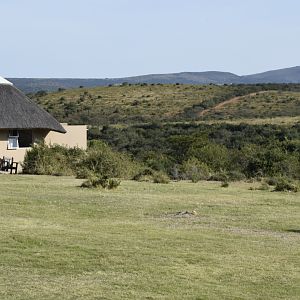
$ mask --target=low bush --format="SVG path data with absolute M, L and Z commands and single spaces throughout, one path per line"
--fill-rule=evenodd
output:
M 120 181 L 116 179 L 104 177 L 92 177 L 82 183 L 81 187 L 86 188 L 102 188 L 112 190 L 110 189 L 115 189 L 120 185 Z
M 153 182 L 155 183 L 168 184 L 170 181 L 169 177 L 164 173 L 162 172 L 155 172 L 153 176 Z
M 87 150 L 85 151 L 78 148 L 66 148 L 58 145 L 50 146 L 43 143 L 34 145 L 30 151 L 27 151 L 23 165 L 23 173 L 27 174 L 48 175 L 76 175 L 77 178 L 84 179 L 89 179 L 95 177 L 100 178 L 104 177 L 111 178 L 115 177 L 120 178 L 130 178 L 139 172 L 141 168 L 139 164 L 133 161 L 129 156 L 112 150 L 109 146 L 102 142 L 98 141 L 91 141 Z
M 31 150 L 26 152 L 26 153 L 22 167 L 23 167 L 23 173 L 27 174 L 48 175 L 75 175 L 78 162 L 81 160 L 84 155 L 84 151 L 78 148 L 67 149 L 67 148 L 57 145 L 49 146 L 43 143 L 32 146 Z
M 209 178 L 210 174 L 210 170 L 208 166 L 204 163 L 193 157 L 184 162 L 182 166 L 183 178 L 186 179 L 190 180 L 195 183 L 201 180 L 206 180 Z
M 145 169 L 141 171 L 133 177 L 133 180 L 140 181 L 140 182 L 144 181 L 157 183 L 161 183 L 166 184 L 170 182 L 170 180 L 169 178 L 164 172 L 160 171 L 155 171 L 149 168 L 145 168 Z
M 77 165 L 76 173 L 78 178 L 84 178 L 84 175 L 88 177 L 91 173 L 98 177 L 102 177 L 105 176 L 111 178 L 111 177 L 124 178 L 128 179 L 135 175 L 140 170 L 140 166 L 136 163 L 128 156 L 124 154 L 113 151 L 108 145 L 103 142 L 99 141 L 91 141 L 88 148 L 80 162 Z
M 298 192 L 299 190 L 299 184 L 297 182 L 290 180 L 286 178 L 279 178 L 276 184 L 274 191 L 283 191 Z
M 133 177 L 132 179 L 136 181 L 142 182 L 143 181 L 149 182 L 153 180 L 154 173 L 155 173 L 152 169 L 148 168 L 146 168 L 142 170 L 134 176 Z

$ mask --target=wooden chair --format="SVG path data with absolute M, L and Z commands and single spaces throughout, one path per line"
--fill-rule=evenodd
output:
M 17 174 L 18 164 L 18 162 L 14 162 L 13 156 L 12 158 L 3 156 L 0 163 L 0 170 L 6 172 L 10 172 L 10 174 L 12 174 L 14 170 L 14 174 Z

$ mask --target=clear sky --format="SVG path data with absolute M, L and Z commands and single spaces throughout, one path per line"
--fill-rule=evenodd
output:
M 0 0 L 0 29 L 1 33 L 0 46 L 0 75 L 8 77 L 68 77 L 91 78 L 120 77 L 153 73 L 168 73 L 172 72 L 217 70 L 234 72 L 240 75 L 293 66 L 300 65 L 300 0 L 295 0 Z

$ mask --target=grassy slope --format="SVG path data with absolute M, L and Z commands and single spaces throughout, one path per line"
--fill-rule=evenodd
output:
M 282 117 L 286 116 L 295 117 L 300 116 L 300 93 L 291 92 L 287 92 L 269 91 L 270 92 L 259 93 L 252 95 L 241 97 L 232 102 L 220 107 L 217 107 L 209 110 L 205 117 L 208 119 L 226 119 L 249 118 L 259 118 Z
M 294 92 L 277 92 L 271 91 L 251 96 L 242 97 L 239 101 L 224 106 L 220 109 L 210 109 L 208 113 L 202 117 L 200 104 L 212 99 L 218 99 L 223 97 L 227 97 L 239 89 L 244 89 L 244 87 L 224 86 L 216 86 L 212 85 L 206 86 L 180 85 L 152 85 L 147 86 L 123 86 L 76 89 L 51 94 L 39 98 L 33 97 L 34 100 L 45 108 L 61 121 L 75 123 L 83 123 L 95 125 L 126 123 L 136 123 L 157 121 L 168 122 L 180 121 L 203 120 L 245 120 L 270 117 L 290 118 L 299 117 L 300 113 L 299 109 L 300 105 L 300 93 Z
M 292 193 L 276 193 L 248 190 L 253 184 L 239 183 L 233 184 L 227 189 L 220 188 L 219 183 L 201 182 L 197 184 L 182 182 L 160 185 L 147 183 L 125 182 L 115 191 L 82 190 L 78 187 L 80 181 L 70 178 L 22 176 L 8 176 L 2 175 L 0 179 L 0 189 L 5 192 L 0 194 L 0 299 L 200 299 L 299 299 L 300 263 L 299 254 L 300 230 L 299 226 L 300 210 L 300 196 Z M 186 218 L 174 216 L 177 211 L 196 210 L 199 215 Z
M 74 120 L 79 122 L 88 119 L 90 123 L 96 124 L 133 122 L 138 121 L 171 120 L 175 117 L 194 104 L 198 104 L 215 96 L 217 97 L 230 92 L 231 88 L 227 87 L 214 86 L 170 85 L 138 86 L 121 86 L 90 88 L 68 90 L 58 93 L 52 93 L 37 100 L 37 102 L 49 111 L 60 120 Z M 74 112 L 66 117 L 64 109 L 66 103 L 75 104 Z

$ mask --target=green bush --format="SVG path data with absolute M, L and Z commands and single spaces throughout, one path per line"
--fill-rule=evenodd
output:
M 81 187 L 86 188 L 102 188 L 112 190 L 110 189 L 115 189 L 120 185 L 120 181 L 116 179 L 104 177 L 92 177 L 82 183 Z
M 195 157 L 200 161 L 201 161 L 206 164 L 210 168 L 215 171 L 219 171 L 222 170 L 227 169 L 229 162 L 229 158 L 230 158 L 228 150 L 225 146 L 207 142 L 204 146 L 201 141 L 199 145 L 198 145 L 196 141 L 195 145 L 192 145 L 188 152 L 189 157 Z
M 91 141 L 88 149 L 82 159 L 77 165 L 76 173 L 78 178 L 87 178 L 90 174 L 94 174 L 98 177 L 102 177 L 104 176 L 108 177 L 127 178 L 127 179 L 131 178 L 139 171 L 140 167 L 137 163 L 133 162 L 131 158 L 124 154 L 113 151 L 109 146 L 104 143 L 100 141 Z
M 143 181 L 147 181 L 145 182 L 149 181 L 147 182 L 153 181 L 153 177 L 155 172 L 151 169 L 149 168 L 145 168 L 135 175 L 134 175 L 132 179 L 136 181 L 142 182 Z
M 274 191 L 285 191 L 298 192 L 299 190 L 299 185 L 298 183 L 293 181 L 286 178 L 279 178 L 276 184 Z
M 95 177 L 122 178 L 130 178 L 139 172 L 141 168 L 139 164 L 134 162 L 129 156 L 112 150 L 109 146 L 102 142 L 98 141 L 92 141 L 86 151 L 76 148 L 67 148 L 55 145 L 53 146 L 49 146 L 44 143 L 33 146 L 31 150 L 26 153 L 23 165 L 23 172 L 27 174 L 50 175 L 76 175 L 76 177 L 82 179 Z
M 271 186 L 276 186 L 277 182 L 278 182 L 278 178 L 272 177 L 268 177 L 270 178 L 266 178 L 266 180 L 265 180 L 268 185 Z
M 164 173 L 162 172 L 155 172 L 153 176 L 153 182 L 155 183 L 168 184 L 170 181 L 169 177 Z
M 210 170 L 208 166 L 204 163 L 193 157 L 184 162 L 182 166 L 183 178 L 185 179 L 192 180 L 193 183 L 197 182 L 201 180 L 206 180 L 209 178 L 210 174 Z
M 149 168 L 145 168 L 145 169 L 141 171 L 133 177 L 133 180 L 140 181 L 140 182 L 144 181 L 148 182 L 161 183 L 166 184 L 170 182 L 170 180 L 169 178 L 164 172 L 160 171 L 155 171 Z
M 26 153 L 22 167 L 23 167 L 23 173 L 27 174 L 50 175 L 75 175 L 78 162 L 81 160 L 84 154 L 84 151 L 78 148 L 67 149 L 67 148 L 57 145 L 49 146 L 43 143 L 32 146 L 31 150 L 26 152 Z

